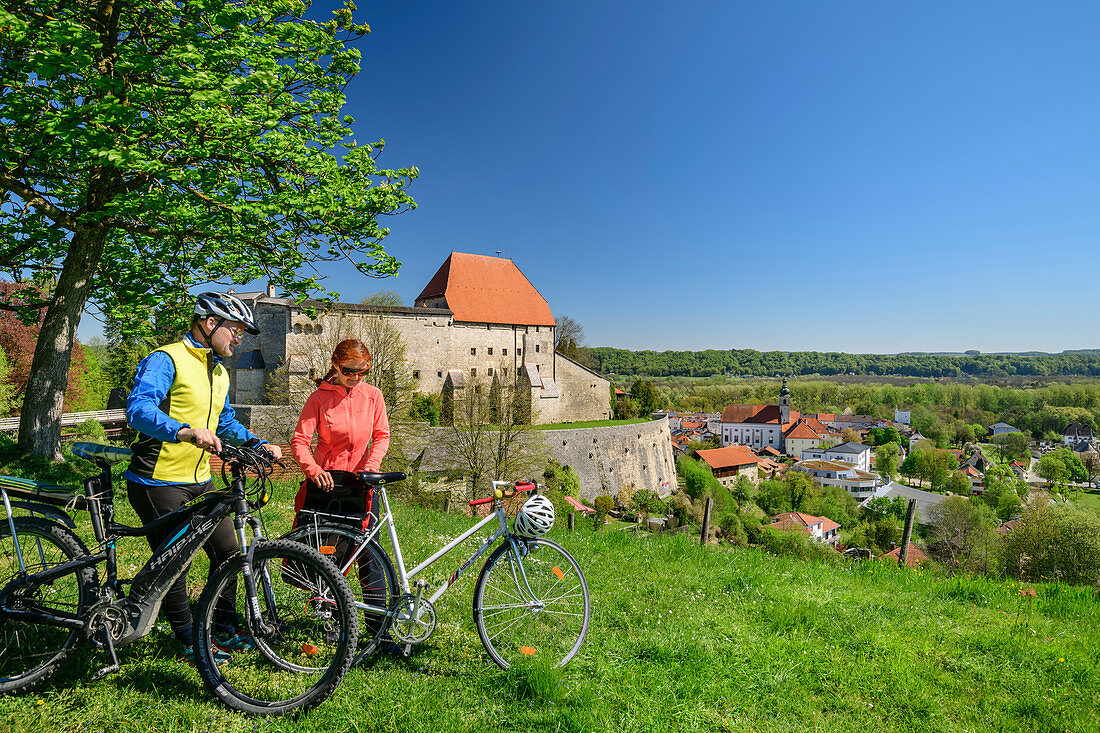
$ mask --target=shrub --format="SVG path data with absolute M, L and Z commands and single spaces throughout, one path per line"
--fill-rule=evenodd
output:
M 612 497 L 605 495 L 601 495 L 596 497 L 594 504 L 595 513 L 597 518 L 603 520 L 616 503 Z
M 561 486 L 563 494 L 575 498 L 579 498 L 580 494 L 580 480 L 578 474 L 569 466 L 564 466 Z
M 78 440 L 82 440 L 96 442 L 105 442 L 107 437 L 105 428 L 96 420 L 89 418 L 76 427 L 75 436 Z
M 690 524 L 699 524 L 702 520 L 703 510 L 699 505 L 691 501 L 690 497 L 683 493 L 678 492 L 672 495 L 668 500 L 669 511 L 678 521 L 679 525 Z
M 1003 546 L 1004 572 L 1020 579 L 1029 581 L 1054 580 L 1072 584 L 1092 584 L 1100 582 L 1100 516 L 1070 505 L 1049 506 L 1035 503 L 1028 506 L 1018 525 L 1005 536 Z
M 797 557 L 801 559 L 821 561 L 837 561 L 841 556 L 832 547 L 817 541 L 799 532 L 779 530 L 768 527 L 762 527 L 759 534 L 760 546 L 766 551 L 775 555 L 784 555 Z
M 632 483 L 621 487 L 616 495 L 616 504 L 621 508 L 625 510 L 631 510 L 635 507 L 633 501 L 634 495 L 634 487 Z
M 735 546 L 744 546 L 746 543 L 746 535 L 742 527 L 740 517 L 735 513 L 730 513 L 723 518 L 719 526 L 719 537 L 723 540 Z

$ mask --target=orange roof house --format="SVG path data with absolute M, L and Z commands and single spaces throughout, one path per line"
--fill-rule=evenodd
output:
M 788 430 L 784 437 L 789 440 L 794 439 L 817 439 L 822 435 L 808 425 L 806 421 L 801 420 Z M 822 431 L 823 434 L 828 431 Z
M 801 532 L 831 544 L 835 543 L 840 525 L 827 517 L 821 517 L 798 512 L 787 512 L 773 516 L 773 522 L 769 527 L 779 530 L 791 530 Z
M 928 556 L 915 545 L 910 543 L 906 559 L 906 567 L 918 567 L 920 564 L 929 560 Z M 893 550 L 878 557 L 877 560 L 891 560 L 896 563 L 900 558 L 901 547 L 898 547 Z
M 414 302 L 417 307 L 448 308 L 453 312 L 455 321 L 512 325 L 554 326 L 555 322 L 547 302 L 510 259 L 456 252 L 452 252 Z
M 716 449 L 702 449 L 695 452 L 698 457 L 705 462 L 715 471 L 759 464 L 760 460 L 747 446 L 739 445 L 732 445 Z

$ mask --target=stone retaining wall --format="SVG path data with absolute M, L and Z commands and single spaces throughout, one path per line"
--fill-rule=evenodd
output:
M 647 422 L 623 425 L 561 430 L 542 430 L 538 432 L 544 438 L 548 454 L 561 464 L 570 466 L 580 477 L 581 498 L 591 500 L 603 493 L 614 497 L 623 486 L 656 491 L 663 497 L 671 493 L 678 485 L 668 422 L 665 417 Z M 263 436 L 263 424 L 274 417 L 279 409 L 269 406 L 234 406 L 243 424 L 256 423 L 255 432 Z M 444 428 L 433 428 L 421 437 L 425 444 L 432 440 L 431 433 L 448 430 Z M 419 452 L 418 446 L 410 445 L 411 452 Z

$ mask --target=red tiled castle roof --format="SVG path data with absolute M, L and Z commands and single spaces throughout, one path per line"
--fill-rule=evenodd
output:
M 417 298 L 415 304 L 420 305 L 423 300 L 443 296 L 456 321 L 501 324 L 551 326 L 555 324 L 549 305 L 513 262 L 509 259 L 464 253 L 452 252 Z

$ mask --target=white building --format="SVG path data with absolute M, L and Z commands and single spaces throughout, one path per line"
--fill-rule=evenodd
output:
M 722 413 L 721 422 L 721 439 L 723 445 L 738 444 L 746 445 L 757 451 L 769 446 L 783 452 L 783 437 L 786 432 L 799 418 L 799 412 L 790 410 L 790 392 L 784 379 L 778 405 L 728 405 Z
M 857 469 L 866 472 L 870 472 L 871 446 L 850 441 L 830 448 L 812 448 L 803 451 L 800 457 L 802 461 L 812 460 L 827 461 L 842 461 L 850 463 Z
M 816 483 L 825 486 L 839 486 L 860 501 L 871 497 L 881 484 L 880 478 L 876 475 L 867 471 L 860 470 L 853 464 L 847 461 L 806 460 L 795 464 L 792 469 L 808 474 L 813 477 Z

